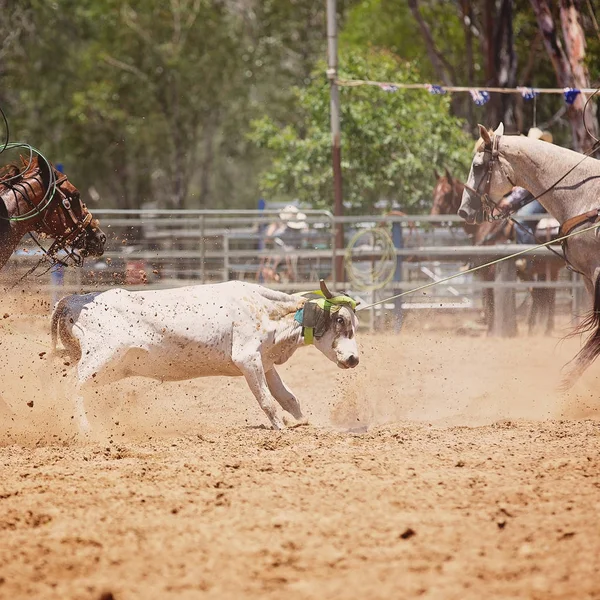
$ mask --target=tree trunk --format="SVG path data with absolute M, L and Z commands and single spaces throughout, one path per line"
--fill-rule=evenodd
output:
M 513 0 L 502 0 L 495 37 L 496 53 L 496 74 L 499 87 L 515 88 L 516 84 L 517 68 L 517 58 L 514 44 L 513 27 Z M 499 94 L 499 100 L 500 120 L 504 123 L 506 132 L 516 132 L 515 103 L 515 94 Z
M 171 137 L 173 148 L 173 162 L 171 170 L 171 184 L 172 188 L 171 199 L 172 206 L 176 209 L 180 209 L 184 207 L 185 198 L 187 194 L 186 183 L 186 138 L 185 125 L 182 121 L 181 106 L 179 95 L 179 83 L 176 73 L 169 77 L 170 83 L 170 110 L 171 116 L 170 121 L 171 133 Z
M 437 48 L 433 39 L 430 28 L 423 18 L 418 7 L 418 0 L 408 0 L 409 7 L 421 31 L 422 36 L 425 42 L 427 51 L 431 62 L 437 77 L 442 81 L 444 85 L 449 86 L 453 85 L 453 69 Z
M 475 77 L 475 66 L 473 50 L 473 13 L 471 0 L 461 0 L 461 7 L 463 28 L 465 40 L 465 56 L 467 64 L 467 84 L 470 88 L 474 85 Z M 470 128 L 475 127 L 473 105 L 473 103 L 469 101 L 467 105 L 467 118 Z
M 517 78 L 517 85 L 522 86 L 529 86 L 531 83 L 532 73 L 534 68 L 537 63 L 538 55 L 541 47 L 542 37 L 541 32 L 538 31 L 534 39 L 529 48 L 527 60 L 520 73 Z M 524 101 L 521 96 L 517 96 L 515 104 L 515 124 L 517 131 L 524 132 L 525 128 L 524 107 Z M 532 124 L 537 127 L 537 122 Z
M 560 0 L 560 14 L 562 30 L 568 59 L 571 68 L 573 87 L 580 89 L 590 87 L 589 75 L 585 62 L 586 41 L 581 19 L 580 0 Z M 593 136 L 598 137 L 597 106 L 592 100 L 588 105 L 585 114 L 585 123 Z M 593 139 L 586 131 L 583 125 L 577 128 L 576 132 L 578 137 L 574 142 L 576 148 L 583 152 L 590 150 L 594 143 Z M 583 94 L 579 94 L 572 106 L 571 110 L 579 121 L 583 121 L 585 104 L 587 97 Z
M 485 63 L 486 85 L 493 85 L 496 81 L 495 67 L 496 63 L 495 58 L 496 50 L 494 42 L 495 40 L 494 31 L 495 9 L 495 0 L 484 0 L 484 26 L 485 36 L 483 41 L 485 54 Z
M 214 161 L 214 143 L 218 128 L 219 118 L 215 115 L 208 114 L 204 128 L 203 151 L 203 155 L 200 167 L 200 206 L 203 208 L 210 208 L 210 178 L 212 173 L 212 169 Z
M 494 0 L 486 0 L 485 7 L 484 25 L 486 34 L 485 46 L 486 66 L 486 84 L 495 87 L 516 87 L 516 75 L 517 61 L 513 35 L 513 0 L 502 0 L 499 11 L 496 11 L 496 5 Z M 516 132 L 515 111 L 515 97 L 511 94 L 492 94 L 486 108 L 486 116 L 488 124 L 494 128 L 502 121 L 508 133 Z
M 559 87 L 588 87 L 589 81 L 584 65 L 585 49 L 585 40 L 581 26 L 581 17 L 576 0 L 561 0 L 561 18 L 563 22 L 563 30 L 566 29 L 567 51 L 563 47 L 556 28 L 547 0 L 530 0 L 543 36 L 544 45 L 555 71 Z M 582 117 L 585 100 L 580 93 L 567 111 L 567 115 L 571 124 L 573 143 L 573 148 L 578 151 L 584 152 L 593 146 L 593 140 L 587 136 Z M 578 73 L 578 84 L 576 82 L 572 66 L 572 61 Z M 597 131 L 597 123 L 594 115 L 593 131 Z M 568 56 L 567 52 L 574 52 L 573 57 Z

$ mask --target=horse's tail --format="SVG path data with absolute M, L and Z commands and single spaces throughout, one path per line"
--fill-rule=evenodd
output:
M 52 347 L 50 357 L 57 357 L 60 353 L 57 349 L 60 322 L 66 311 L 69 297 L 65 296 L 57 303 L 51 317 L 51 339 Z
M 600 276 L 597 274 L 594 285 L 593 308 L 582 321 L 568 337 L 582 334 L 591 331 L 590 335 L 581 349 L 569 364 L 573 363 L 573 365 L 563 380 L 560 387 L 564 391 L 568 390 L 591 364 L 600 354 Z

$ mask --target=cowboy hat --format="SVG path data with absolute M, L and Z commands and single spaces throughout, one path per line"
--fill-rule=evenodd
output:
M 529 129 L 527 136 L 529 138 L 535 139 L 551 143 L 553 143 L 553 138 L 552 134 L 548 131 L 544 130 L 544 131 L 537 127 L 533 127 Z
M 304 213 L 300 212 L 296 206 L 292 205 L 287 205 L 279 214 L 280 220 L 284 222 L 287 226 L 293 229 L 303 229 L 307 228 L 306 217 Z

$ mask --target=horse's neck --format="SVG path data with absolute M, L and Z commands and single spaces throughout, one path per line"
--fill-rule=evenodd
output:
M 583 213 L 600 206 L 600 161 L 589 157 L 580 163 L 584 156 L 576 152 L 552 144 L 523 137 L 507 136 L 502 138 L 500 148 L 501 152 L 510 164 L 514 172 L 514 183 L 526 189 L 535 196 L 542 194 L 539 201 L 546 210 L 561 223 L 572 217 Z M 546 193 L 567 171 L 574 169 L 552 189 Z
M 34 231 L 39 224 L 41 218 L 39 214 L 35 214 L 35 207 L 38 203 L 36 200 L 44 195 L 44 191 L 37 179 L 32 179 L 24 184 L 20 182 L 10 187 L 0 184 L 0 200 L 2 201 L 8 217 L 15 217 L 22 215 L 31 214 L 30 218 L 19 221 L 14 220 L 10 222 L 11 228 L 15 234 L 19 234 L 19 239 L 29 231 Z
M 35 229 L 37 218 L 26 221 L 19 222 L 15 221 L 8 221 L 9 218 L 18 214 L 22 214 L 28 210 L 23 206 L 17 206 L 13 193 L 10 189 L 0 186 L 0 269 L 6 264 L 26 233 Z
M 2 269 L 7 262 L 18 245 L 22 237 L 20 233 L 16 232 L 8 221 L 3 220 L 0 223 L 0 269 Z
M 453 204 L 451 208 L 451 214 L 457 214 L 461 204 L 464 190 L 464 186 L 463 183 L 455 180 L 453 182 Z

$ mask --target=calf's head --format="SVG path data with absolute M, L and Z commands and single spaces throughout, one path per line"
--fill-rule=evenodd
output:
M 305 343 L 311 343 L 328 358 L 343 369 L 356 367 L 359 362 L 358 348 L 355 335 L 358 325 L 358 320 L 355 313 L 356 301 L 344 295 L 333 296 L 321 280 L 321 293 L 311 293 L 302 311 L 302 324 L 304 328 Z
M 315 337 L 314 346 L 328 358 L 334 362 L 342 369 L 352 368 L 358 365 L 359 361 L 358 348 L 355 334 L 358 324 L 358 320 L 353 310 L 346 306 L 340 306 L 338 310 L 330 313 L 325 331 L 319 338 Z

